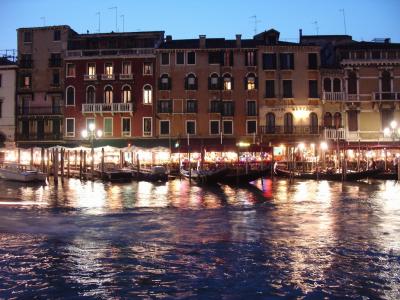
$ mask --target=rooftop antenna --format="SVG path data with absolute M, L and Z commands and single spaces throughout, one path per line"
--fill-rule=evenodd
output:
M 122 18 L 122 32 L 124 32 L 124 15 L 123 14 L 119 16 Z
M 116 32 L 118 32 L 118 9 L 115 5 L 114 7 L 110 7 L 109 9 L 115 9 L 115 20 Z
M 46 19 L 43 15 L 43 17 L 40 17 L 40 18 L 43 22 L 43 26 L 46 26 Z
M 314 21 L 313 23 L 315 26 L 317 36 L 318 34 L 319 36 L 319 30 L 318 21 Z
M 261 22 L 260 20 L 257 20 L 257 16 L 255 15 L 248 17 L 254 19 L 254 35 L 258 34 L 257 33 L 257 24 Z
M 345 10 L 343 7 L 342 9 L 338 10 L 342 12 L 343 16 L 344 27 L 345 35 L 347 35 L 346 19 L 345 16 Z
M 100 17 L 100 12 L 97 12 L 96 15 L 98 15 L 98 33 L 100 33 L 100 20 L 101 22 Z

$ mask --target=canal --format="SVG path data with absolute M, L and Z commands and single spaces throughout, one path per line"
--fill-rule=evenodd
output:
M 400 299 L 400 184 L 393 181 L 379 181 L 351 183 L 320 181 L 296 181 L 292 184 L 285 180 L 260 180 L 249 186 L 239 188 L 227 186 L 200 187 L 177 179 L 160 185 L 144 182 L 121 183 L 83 182 L 70 178 L 62 184 L 41 186 L 0 181 L 0 299 L 73 298 L 100 299 L 143 298 L 214 298 L 243 299 L 294 298 L 317 299 L 327 298 L 378 299 Z

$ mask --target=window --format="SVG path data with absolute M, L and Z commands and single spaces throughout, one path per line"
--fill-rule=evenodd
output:
M 384 92 L 391 92 L 391 75 L 389 71 L 385 70 L 381 73 L 381 79 L 380 77 L 381 83 L 381 91 Z
M 266 124 L 265 133 L 270 134 L 274 134 L 275 132 L 275 114 L 271 112 L 268 112 L 266 116 Z
M 170 84 L 171 80 L 168 74 L 164 74 L 160 77 L 159 82 L 159 89 L 162 90 L 170 90 Z
M 354 110 L 349 110 L 348 113 L 348 130 L 351 131 L 358 131 L 358 111 Z
M 355 58 L 358 59 L 365 59 L 365 52 L 363 51 L 356 51 L 355 54 Z
M 294 68 L 294 54 L 292 53 L 281 53 L 280 56 L 280 68 L 283 69 L 289 69 L 293 70 Z
M 104 88 L 104 103 L 109 104 L 113 103 L 113 90 L 112 86 L 109 86 L 109 85 Z
M 255 66 L 256 64 L 256 55 L 255 51 L 246 51 L 245 54 L 245 66 Z
M 131 101 L 131 87 L 129 85 L 125 85 L 124 87 L 123 85 L 122 94 L 122 99 L 123 103 L 130 103 Z
M 380 59 L 381 57 L 381 52 L 379 51 L 372 51 L 371 55 L 372 57 L 372 59 Z
M 219 52 L 209 52 L 208 55 L 208 60 L 209 64 L 220 64 L 221 60 L 221 53 Z
M 197 79 L 195 75 L 193 74 L 189 74 L 185 79 L 185 90 L 197 90 Z
M 210 123 L 210 133 L 211 135 L 215 135 L 220 134 L 220 121 L 218 120 L 211 120 Z
M 195 65 L 196 63 L 196 53 L 193 51 L 189 52 L 187 54 L 187 64 L 190 65 Z
M 67 98 L 66 105 L 69 106 L 75 106 L 75 88 L 73 86 L 69 86 L 68 88 L 67 86 L 66 93 Z
M 158 103 L 158 113 L 172 113 L 173 108 L 172 105 L 172 100 L 159 100 Z
M 95 126 L 95 119 L 93 118 L 87 118 L 86 121 L 86 129 L 89 133 L 89 130 L 91 126 L 90 124 L 94 124 Z
M 334 115 L 334 124 L 335 128 L 339 128 L 342 127 L 342 117 L 341 113 L 337 112 Z
M 186 53 L 182 52 L 176 52 L 176 63 L 177 65 L 181 65 L 184 64 L 184 54 Z
M 266 91 L 265 94 L 265 98 L 275 98 L 275 81 L 273 80 L 266 80 L 265 83 L 265 87 Z
M 66 77 L 75 77 L 76 75 L 76 71 L 75 64 L 71 63 L 67 63 L 66 66 Z
M 213 73 L 209 78 L 209 90 L 218 90 L 219 88 L 219 84 L 220 80 L 218 75 L 215 73 Z
M 252 134 L 257 133 L 257 121 L 255 120 L 247 120 L 246 123 L 246 130 L 247 134 Z
M 26 88 L 30 88 L 31 86 L 31 75 L 29 74 L 27 74 L 23 76 L 22 79 L 22 87 Z
M 62 62 L 61 59 L 61 54 L 59 53 L 51 53 L 50 56 L 49 63 L 49 67 L 61 67 Z
M 152 87 L 149 85 L 145 85 L 143 88 L 143 103 L 146 104 L 152 104 Z
M 221 112 L 222 116 L 233 116 L 234 114 L 234 105 L 232 101 L 223 101 L 222 104 L 222 108 Z
M 23 37 L 24 43 L 31 43 L 32 41 L 32 33 L 31 31 L 27 31 L 23 33 Z
M 91 79 L 92 80 L 96 79 L 96 63 L 88 63 L 87 75 L 88 79 Z
M 381 124 L 382 128 L 386 128 L 386 127 L 390 128 L 390 123 L 393 121 L 394 113 L 393 109 L 381 109 L 380 114 L 381 112 Z
M 330 112 L 326 112 L 324 115 L 324 127 L 331 127 L 332 125 L 332 114 Z
M 351 94 L 357 94 L 357 76 L 355 72 L 351 71 L 350 71 L 348 75 L 348 93 Z
M 293 132 L 293 115 L 290 113 L 285 113 L 284 116 L 284 133 L 287 134 L 292 134 Z
M 128 75 L 132 74 L 131 69 L 131 63 L 129 62 L 123 62 L 122 65 L 122 74 L 127 75 Z
M 104 137 L 111 137 L 113 134 L 113 118 L 106 117 L 105 119 L 104 117 Z
M 86 92 L 86 103 L 88 104 L 92 104 L 96 102 L 95 99 L 95 88 L 92 86 L 88 86 Z
M 53 35 L 53 41 L 60 41 L 61 37 L 61 31 L 59 30 L 54 30 Z
M 308 56 L 308 69 L 317 69 L 318 67 L 318 58 L 317 53 L 309 53 Z
M 247 116 L 256 116 L 257 114 L 256 103 L 257 102 L 253 100 L 249 100 L 248 102 L 247 100 Z
M 75 137 L 75 119 L 73 118 L 66 118 L 66 137 Z
M 233 51 L 231 50 L 229 51 L 225 51 L 224 54 L 224 58 L 223 65 L 226 66 L 233 66 Z
M 52 79 L 52 86 L 58 86 L 56 87 L 60 86 L 60 72 L 57 68 L 56 70 L 53 70 Z
M 318 134 L 318 117 L 316 113 L 312 112 L 309 116 L 310 126 L 310 133 L 313 134 Z
M 170 59 L 169 53 L 161 53 L 161 65 L 169 65 L 169 57 Z
M 293 98 L 292 89 L 292 80 L 283 80 L 283 98 Z
M 341 92 L 341 80 L 338 78 L 334 78 L 333 83 L 333 92 Z
M 324 91 L 327 92 L 331 92 L 331 79 L 329 78 L 324 78 L 323 84 L 324 88 Z
M 150 62 L 144 62 L 143 65 L 143 74 L 146 75 L 152 75 L 153 73 L 153 64 Z
M 114 75 L 113 68 L 113 64 L 111 63 L 105 63 L 104 65 L 105 73 L 105 77 L 108 79 L 112 79 Z
M 192 120 L 187 120 L 186 123 L 186 134 L 193 135 L 197 134 L 196 133 L 196 121 Z
M 195 100 L 187 100 L 186 103 L 186 112 L 189 113 L 197 113 L 198 106 L 197 105 L 197 101 Z
M 318 98 L 318 81 L 316 80 L 309 80 L 309 98 Z
M 253 90 L 257 89 L 257 79 L 253 73 L 250 73 L 245 79 L 245 89 L 248 90 Z
M 233 79 L 230 74 L 225 74 L 223 77 L 223 89 L 226 90 L 232 90 L 233 88 Z
M 221 103 L 221 101 L 217 100 L 212 100 L 210 103 L 210 112 L 213 113 L 220 113 L 221 111 L 220 107 Z
M 131 119 L 129 118 L 122 118 L 122 136 L 131 136 Z
M 32 68 L 32 54 L 21 54 L 19 63 L 19 67 L 22 68 Z
M 272 70 L 276 69 L 277 64 L 276 63 L 276 54 L 274 53 L 264 53 L 263 56 L 263 69 L 266 70 Z
M 234 134 L 233 133 L 233 121 L 231 120 L 223 120 L 223 134 L 228 135 Z
M 168 120 L 160 120 L 160 135 L 169 135 L 170 133 L 170 121 Z
M 150 117 L 144 117 L 143 120 L 143 136 L 152 136 L 152 118 Z

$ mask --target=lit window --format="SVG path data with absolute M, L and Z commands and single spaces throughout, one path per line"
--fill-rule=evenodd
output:
M 104 103 L 109 104 L 111 104 L 113 101 L 113 88 L 110 86 L 106 86 L 104 90 Z
M 224 75 L 223 80 L 223 84 L 224 90 L 232 90 L 232 78 L 229 74 L 225 74 L 227 75 Z
M 129 62 L 123 62 L 122 67 L 122 74 L 126 75 L 130 75 L 131 73 L 131 63 Z
M 144 62 L 143 67 L 143 74 L 146 75 L 152 75 L 153 71 L 152 73 L 153 68 L 152 68 L 153 66 L 151 62 Z
M 146 104 L 151 104 L 152 102 L 152 87 L 149 85 L 145 85 L 143 89 L 143 103 Z
M 143 136 L 152 136 L 152 118 L 150 117 L 144 117 L 143 120 Z
M 247 76 L 246 85 L 246 89 L 248 90 L 252 90 L 256 89 L 256 79 L 254 74 L 250 74 Z
M 131 102 L 131 88 L 128 86 L 124 86 L 122 91 L 122 95 L 123 103 L 127 103 Z
M 111 137 L 113 134 L 113 118 L 104 118 L 104 128 L 103 133 L 105 137 Z
M 75 64 L 71 63 L 67 63 L 66 70 L 67 68 L 67 75 L 65 76 L 70 77 L 75 77 Z

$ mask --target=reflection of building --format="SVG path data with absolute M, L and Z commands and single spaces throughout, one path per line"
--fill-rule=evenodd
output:
M 18 28 L 18 62 L 17 97 L 17 138 L 19 146 L 56 145 L 62 141 L 63 115 L 64 67 L 64 55 L 67 48 L 67 41 L 69 37 L 76 34 L 69 26 L 52 26 L 50 27 L 26 28 Z
M 126 146 L 130 144 L 140 144 L 153 137 L 153 111 L 155 79 L 154 69 L 155 61 L 154 49 L 163 41 L 163 32 L 120 33 L 100 34 L 86 34 L 78 35 L 69 40 L 66 56 L 65 103 L 65 124 L 64 139 L 70 143 L 81 141 L 81 131 L 88 128 L 89 123 L 94 122 L 97 128 L 103 131 L 102 144 L 118 146 Z
M 0 58 L 0 148 L 4 142 L 14 142 L 15 126 L 15 99 L 16 73 L 17 67 L 15 63 L 5 58 Z

